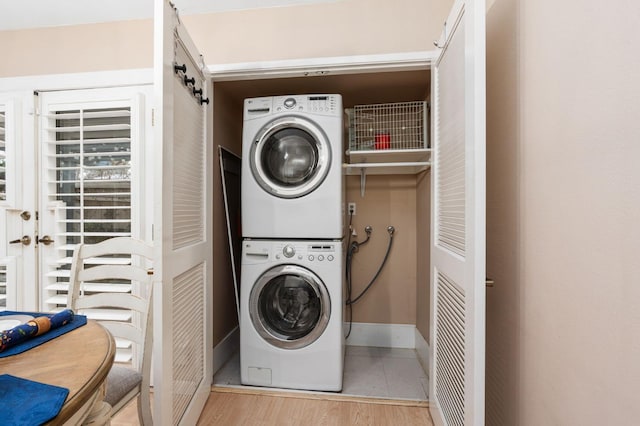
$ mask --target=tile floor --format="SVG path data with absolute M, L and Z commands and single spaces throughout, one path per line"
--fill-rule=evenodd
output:
M 351 346 L 347 346 L 345 362 L 343 390 L 341 394 L 345 395 L 375 398 L 415 400 L 426 401 L 428 393 L 428 379 L 418 360 L 415 350 L 409 349 Z M 240 387 L 240 368 L 239 353 L 237 353 L 214 375 L 214 385 L 225 387 Z

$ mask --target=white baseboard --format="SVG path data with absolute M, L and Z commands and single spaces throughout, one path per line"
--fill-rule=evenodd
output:
M 367 323 L 353 323 L 350 336 L 346 341 L 346 345 L 357 346 L 365 346 L 414 349 L 416 344 L 415 338 L 416 334 L 416 329 L 415 325 L 405 324 L 389 324 Z
M 213 375 L 239 350 L 240 343 L 239 342 L 239 328 L 237 325 L 232 331 L 227 334 L 220 343 L 214 347 L 213 354 Z
M 423 368 L 428 377 L 429 373 L 429 355 L 430 349 L 428 343 L 417 328 L 415 330 L 415 346 L 416 352 L 418 356 L 418 360 Z

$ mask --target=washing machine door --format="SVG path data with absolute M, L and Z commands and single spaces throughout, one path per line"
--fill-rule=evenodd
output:
M 257 281 L 252 288 L 249 299 L 249 313 L 254 327 L 261 337 L 274 346 L 285 349 L 296 349 L 304 347 L 314 342 L 322 335 L 329 321 L 331 308 L 329 294 L 325 286 L 317 275 L 304 267 L 293 265 L 279 265 L 265 272 Z
M 296 198 L 304 196 L 315 190 L 323 181 L 328 174 L 331 163 L 331 145 L 324 131 L 312 121 L 299 116 L 291 116 L 274 120 L 263 127 L 254 140 L 249 154 L 252 174 L 260 187 L 270 194 L 282 198 Z

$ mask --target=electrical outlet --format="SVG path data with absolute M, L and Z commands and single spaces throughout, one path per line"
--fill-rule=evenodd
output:
M 352 216 L 355 216 L 356 214 L 356 203 L 354 202 L 349 202 L 348 205 L 348 214 Z

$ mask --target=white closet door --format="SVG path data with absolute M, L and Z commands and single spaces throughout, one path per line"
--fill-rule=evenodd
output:
M 433 106 L 433 145 L 431 249 L 432 266 L 431 275 L 431 309 L 432 315 L 430 344 L 432 349 L 430 404 L 433 420 L 439 425 L 484 425 L 485 314 L 485 44 L 484 1 L 457 0 L 446 22 L 444 32 L 438 43 L 442 50 L 433 70 L 432 86 Z
M 156 251 L 154 299 L 154 424 L 195 424 L 209 395 L 212 376 L 211 302 L 212 298 L 212 243 L 211 220 L 213 151 L 206 143 L 211 140 L 210 128 L 212 121 L 211 109 L 205 101 L 209 92 L 202 59 L 179 20 L 175 8 L 166 0 L 155 0 L 155 36 L 154 82 L 156 99 L 155 130 L 155 187 L 154 242 Z

